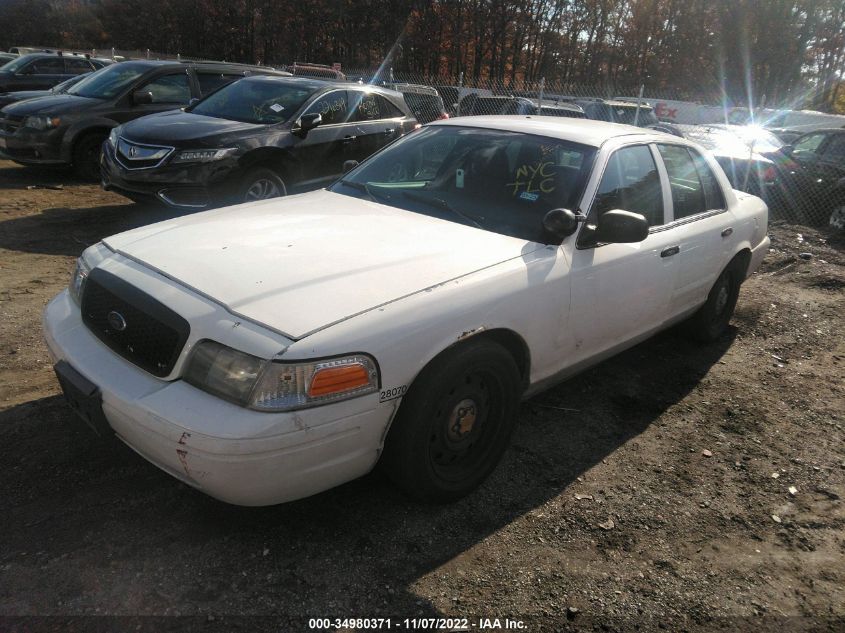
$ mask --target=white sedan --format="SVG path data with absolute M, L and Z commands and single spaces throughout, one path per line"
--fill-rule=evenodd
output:
M 275 504 L 311 495 L 363 475 L 379 464 L 396 484 L 417 498 L 444 502 L 466 494 L 488 477 L 508 445 L 520 401 L 681 320 L 703 341 L 718 338 L 730 320 L 742 282 L 758 267 L 768 248 L 767 209 L 760 199 L 733 190 L 715 161 L 686 140 L 638 128 L 586 120 L 515 116 L 454 119 L 429 125 L 403 138 L 356 167 L 327 190 L 221 209 L 151 225 L 107 238 L 82 253 L 69 288 L 51 301 L 44 313 L 44 332 L 68 401 L 93 428 L 116 435 L 138 453 L 177 478 L 218 499 L 241 505 Z

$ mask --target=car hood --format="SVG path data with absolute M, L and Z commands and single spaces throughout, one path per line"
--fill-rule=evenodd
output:
M 31 91 L 22 91 L 6 92 L 0 93 L 0 98 L 7 99 L 12 99 L 16 101 L 46 96 L 53 94 L 48 90 L 33 90 Z
M 234 314 L 255 321 L 295 340 L 361 313 L 471 273 L 540 249 L 542 245 L 323 190 L 280 199 L 258 202 L 201 213 L 136 229 L 103 240 L 109 248 L 149 267 L 218 302 Z
M 4 107 L 5 114 L 20 116 L 26 116 L 42 114 L 47 115 L 59 115 L 84 109 L 95 103 L 102 103 L 97 99 L 65 94 L 44 96 L 17 102 Z
M 262 131 L 267 126 L 205 116 L 177 110 L 151 115 L 125 124 L 121 130 L 121 136 L 134 142 L 156 145 L 165 144 L 169 145 L 187 143 L 199 147 L 215 145 L 217 141 L 229 134 L 236 134 L 240 138 L 245 133 Z

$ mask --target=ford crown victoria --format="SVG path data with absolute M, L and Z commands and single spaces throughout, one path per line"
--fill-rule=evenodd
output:
M 733 191 L 718 164 L 688 140 L 606 122 L 511 116 L 439 121 L 405 136 L 351 170 L 328 189 L 205 212 L 110 236 L 81 254 L 69 287 L 45 309 L 44 330 L 59 379 L 72 406 L 94 429 L 115 434 L 138 453 L 177 478 L 223 501 L 246 505 L 275 504 L 311 495 L 365 474 L 378 464 L 403 490 L 423 500 L 448 501 L 469 493 L 493 470 L 509 442 L 521 400 L 673 324 L 687 320 L 689 331 L 706 342 L 721 336 L 732 314 L 743 281 L 757 268 L 768 248 L 767 208 L 759 198 Z

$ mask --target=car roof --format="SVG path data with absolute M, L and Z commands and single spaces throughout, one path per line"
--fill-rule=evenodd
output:
M 541 135 L 591 146 L 598 147 L 610 140 L 627 136 L 639 136 L 648 142 L 655 139 L 665 141 L 670 139 L 683 140 L 678 137 L 669 137 L 665 134 L 638 127 L 595 120 L 527 115 L 483 115 L 485 116 L 460 117 L 432 122 L 429 126 L 450 126 L 483 128 Z

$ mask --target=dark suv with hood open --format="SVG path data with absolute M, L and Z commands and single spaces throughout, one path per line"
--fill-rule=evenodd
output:
M 24 165 L 73 165 L 81 177 L 92 179 L 98 178 L 100 147 L 112 129 L 118 125 L 145 115 L 188 106 L 192 99 L 198 99 L 225 84 L 250 74 L 266 73 L 281 74 L 265 67 L 255 67 L 236 64 L 141 60 L 116 63 L 91 74 L 62 94 L 31 99 L 6 106 L 0 112 L 0 154 Z
M 198 208 L 274 197 L 318 186 L 342 173 L 345 161 L 365 158 L 418 125 L 399 93 L 379 87 L 295 77 L 255 77 L 225 86 L 187 109 L 145 117 L 114 129 L 103 148 L 102 167 L 103 186 L 137 200 L 153 198 L 176 208 Z

